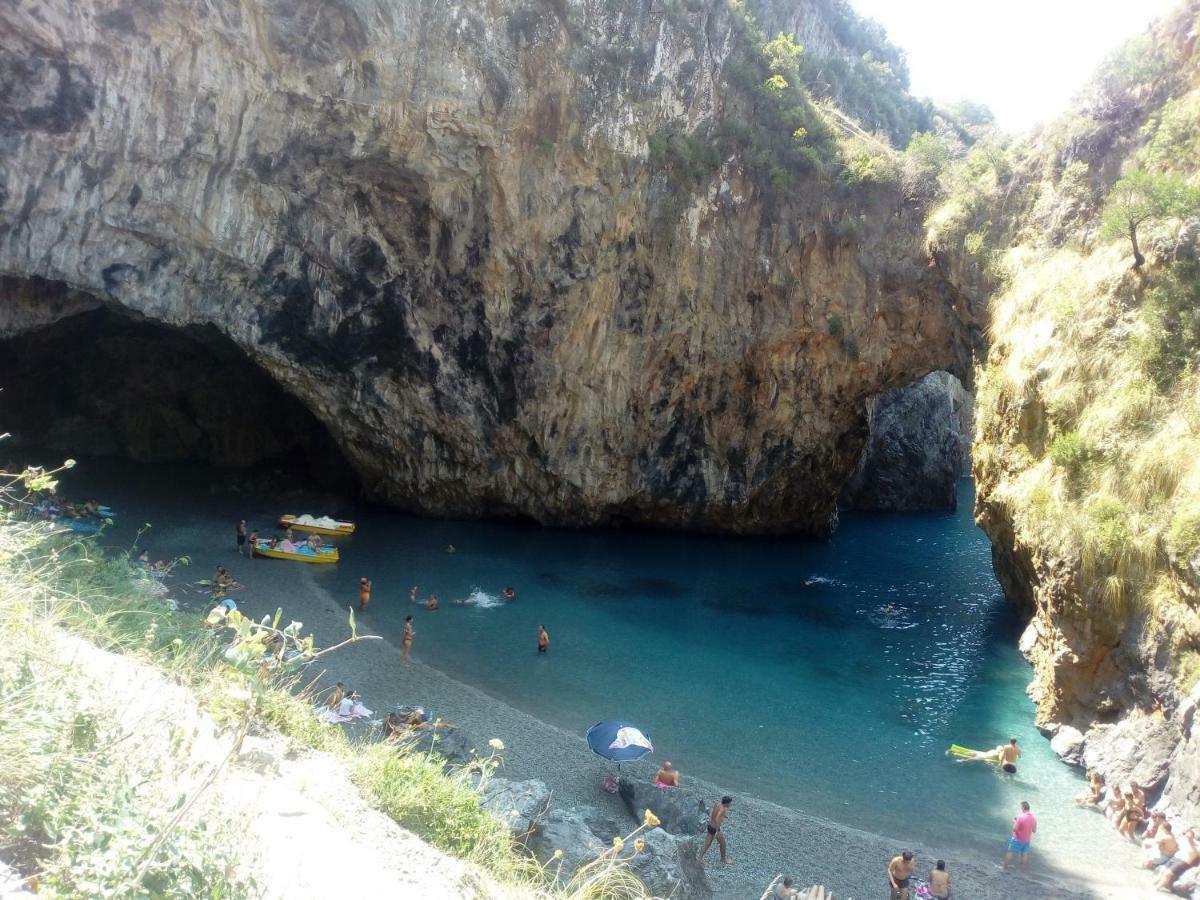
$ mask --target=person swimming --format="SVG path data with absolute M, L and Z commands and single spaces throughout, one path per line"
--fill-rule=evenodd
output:
M 428 610 L 437 610 L 439 607 L 439 602 L 436 594 L 432 594 L 426 599 L 425 608 Z
M 507 600 L 515 600 L 516 596 L 515 590 L 511 587 L 505 587 L 502 592 L 502 596 Z
M 547 654 L 550 643 L 550 637 L 544 625 L 543 623 L 538 626 L 537 641 L 537 652 L 540 654 Z

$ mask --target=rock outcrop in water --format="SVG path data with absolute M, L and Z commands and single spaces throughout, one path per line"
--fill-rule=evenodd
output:
M 957 505 L 957 490 L 969 452 L 974 412 L 969 395 L 954 376 L 938 371 L 909 386 L 897 388 L 867 402 L 869 437 L 860 463 L 842 491 L 841 502 L 843 508 L 880 511 L 953 510 Z
M 173 327 L 211 323 L 307 407 L 334 436 L 372 498 L 430 514 L 512 516 L 576 525 L 634 522 L 704 529 L 829 533 L 838 490 L 861 456 L 867 399 L 941 368 L 964 375 L 971 357 L 971 312 L 924 253 L 921 211 L 888 186 L 846 186 L 813 170 L 777 191 L 750 147 L 758 122 L 744 81 L 751 37 L 725 2 L 650 7 L 599 0 L 432 4 L 419 0 L 254 0 L 215 5 L 195 0 L 49 0 L 0 9 L 0 244 L 5 334 L 28 329 L 95 302 Z M 729 156 L 703 163 L 718 133 L 744 135 Z M 820 35 L 818 4 L 800 4 L 798 22 Z M 665 157 L 653 149 L 671 141 L 683 151 Z

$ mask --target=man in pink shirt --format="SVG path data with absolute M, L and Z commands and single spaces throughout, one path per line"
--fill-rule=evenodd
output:
M 1037 828 L 1037 819 L 1030 811 L 1030 807 L 1028 801 L 1022 801 L 1020 805 L 1022 811 L 1013 819 L 1013 827 L 1003 865 L 1006 870 L 1015 853 L 1019 858 L 1019 864 L 1021 868 L 1025 867 L 1027 860 L 1027 855 L 1033 835 Z

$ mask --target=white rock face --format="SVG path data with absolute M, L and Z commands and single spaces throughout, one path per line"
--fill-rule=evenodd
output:
M 738 153 L 714 169 L 688 175 L 650 150 L 654 136 L 686 135 L 703 147 L 726 117 L 756 123 L 750 100 L 726 78 L 746 49 L 723 2 L 681 9 L 590 0 L 567 4 L 401 0 L 102 0 L 48 0 L 0 7 L 0 275 L 7 275 L 0 324 L 7 335 L 70 313 L 74 304 L 101 302 L 171 326 L 212 323 L 305 404 L 336 438 L 372 497 L 404 508 L 446 515 L 516 515 L 573 525 L 637 522 L 718 530 L 828 532 L 838 489 L 860 456 L 866 398 L 940 368 L 963 374 L 970 361 L 971 313 L 924 254 L 921 213 L 887 192 L 801 175 L 781 194 Z M 49 286 L 33 301 L 18 285 L 36 276 Z

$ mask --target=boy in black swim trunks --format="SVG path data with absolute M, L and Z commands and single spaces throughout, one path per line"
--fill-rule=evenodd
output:
M 698 859 L 702 862 L 715 837 L 718 844 L 722 864 L 728 864 L 727 849 L 725 837 L 722 831 L 722 825 L 727 815 L 733 798 L 727 795 L 722 797 L 719 803 L 715 804 L 709 818 L 706 838 Z

